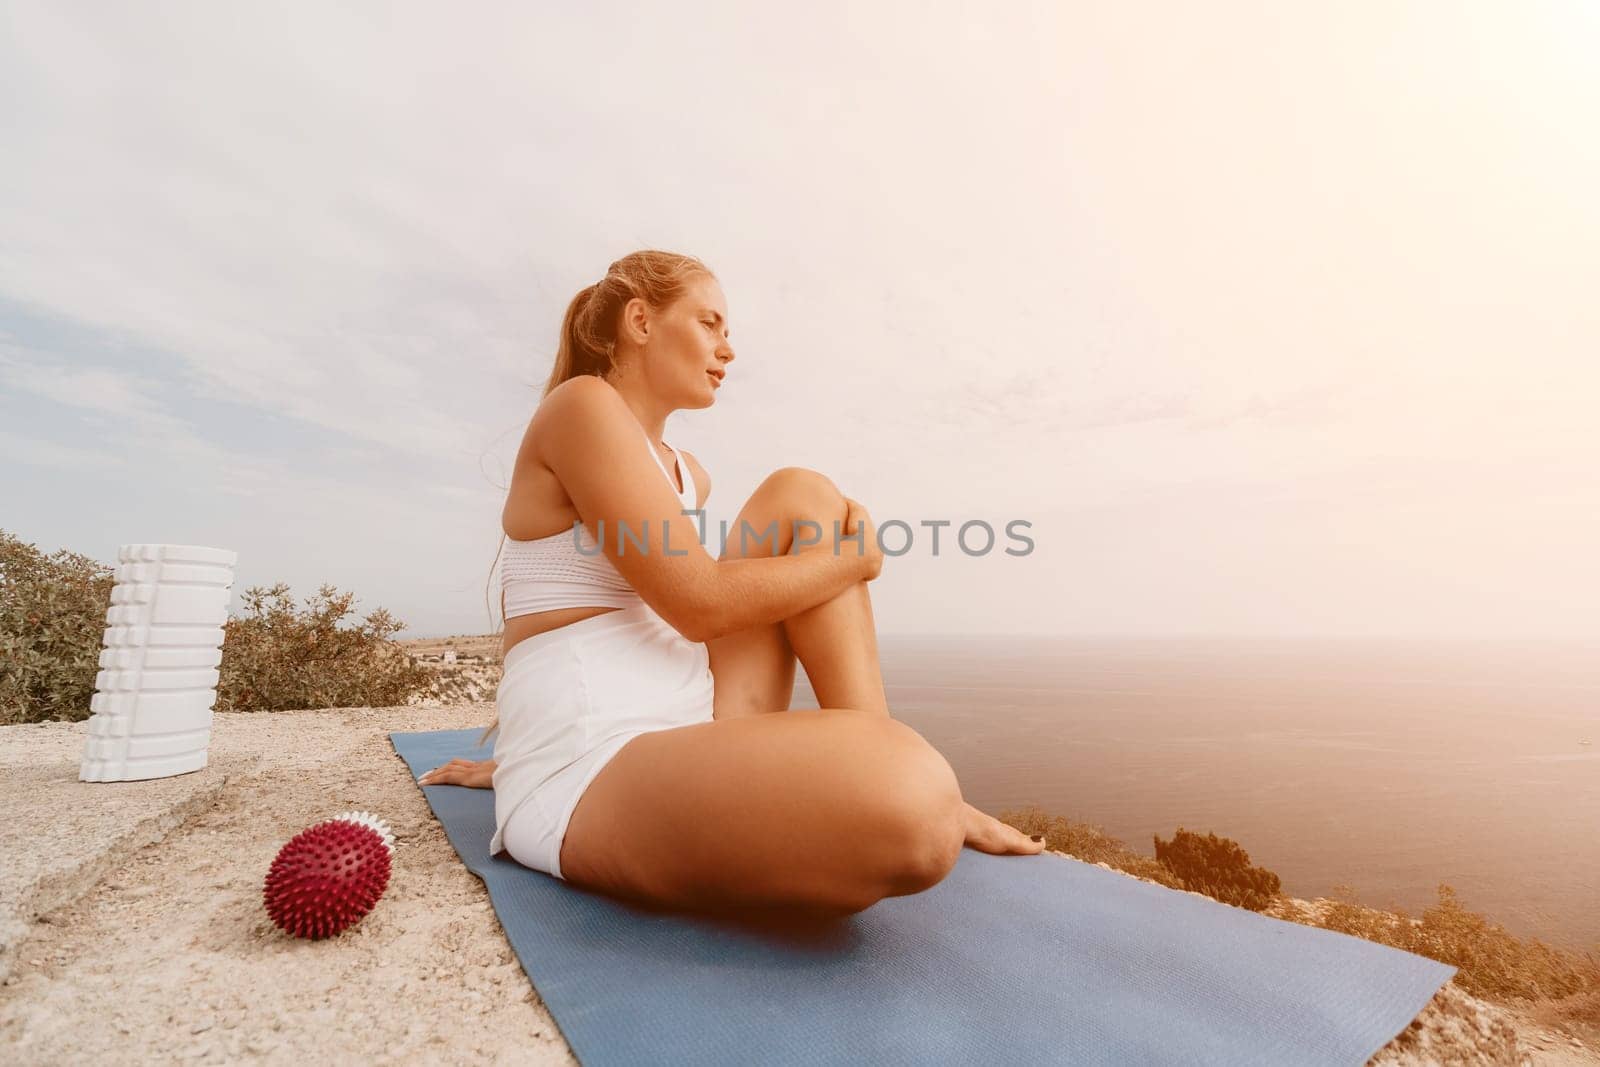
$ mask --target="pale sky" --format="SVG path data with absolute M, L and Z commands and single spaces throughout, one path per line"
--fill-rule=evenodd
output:
M 737 358 L 713 408 L 673 415 L 665 436 L 711 470 L 713 528 L 775 467 L 813 466 L 869 507 L 875 520 L 1030 521 L 1031 555 L 966 557 L 925 528 L 871 587 L 882 633 L 1600 638 L 1600 366 L 1600 5 L 1368 2 L 1334 4 L 811 5 L 759 13 L 744 5 L 249 5 L 18 4 L 0 9 L 0 526 L 40 546 L 112 559 L 121 542 L 172 541 L 238 551 L 237 589 L 287 580 L 301 597 L 327 581 L 400 615 L 416 636 L 491 630 L 484 596 L 511 459 L 548 373 L 565 304 L 624 253 L 651 246 L 699 255 L 723 282 Z

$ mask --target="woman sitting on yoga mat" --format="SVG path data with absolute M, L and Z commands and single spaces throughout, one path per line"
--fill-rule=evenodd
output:
M 578 885 L 631 900 L 696 910 L 787 909 L 842 915 L 935 885 L 952 869 L 963 844 L 992 854 L 1035 854 L 1044 846 L 964 803 L 953 768 L 921 735 L 888 715 L 868 586 L 884 565 L 869 515 L 821 473 L 792 466 L 773 471 L 744 503 L 718 559 L 707 554 L 693 510 L 703 507 L 712 479 L 697 459 L 661 440 L 669 413 L 712 406 L 733 358 L 725 298 L 713 273 L 696 258 L 643 250 L 613 262 L 603 280 L 580 291 L 567 309 L 553 372 L 519 448 L 503 516 L 504 673 L 496 695 L 493 760 L 453 761 L 422 776 L 421 784 L 493 785 L 496 827 L 489 850 Z M 789 711 L 798 656 L 822 707 Z

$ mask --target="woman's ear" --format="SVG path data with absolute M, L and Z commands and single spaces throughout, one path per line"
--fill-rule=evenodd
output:
M 649 307 L 646 301 L 639 297 L 632 297 L 623 307 L 619 329 L 621 334 L 636 345 L 643 345 L 648 339 L 650 314 Z

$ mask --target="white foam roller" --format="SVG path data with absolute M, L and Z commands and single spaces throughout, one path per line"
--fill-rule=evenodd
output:
M 198 745 L 203 755 L 204 745 L 208 742 L 209 724 L 192 730 L 165 735 L 132 737 L 129 741 L 129 758 L 137 760 L 181 756 L 195 751 Z
M 154 668 L 147 664 L 142 669 L 104 670 L 96 673 L 96 690 L 102 692 L 111 692 L 127 690 L 150 691 L 189 690 L 214 690 L 219 680 L 219 672 L 215 669 L 176 669 Z
M 140 727 L 138 731 L 161 732 L 192 727 L 171 724 L 175 721 L 189 722 L 209 713 L 215 701 L 215 690 L 191 688 L 173 691 L 149 688 L 100 691 L 91 698 L 91 710 L 97 715 L 104 714 L 115 720 L 114 725 L 127 728 L 124 733 L 133 733 L 132 725 L 137 718 Z
M 169 585 L 158 581 L 114 585 L 106 622 L 113 625 L 165 626 L 169 625 L 204 626 L 219 626 L 225 621 L 231 588 L 227 586 L 203 586 Z
M 206 766 L 207 752 L 204 748 L 180 754 L 157 757 L 135 757 L 119 754 L 111 754 L 94 759 L 94 767 L 99 768 L 113 763 L 121 769 L 116 778 L 109 775 L 97 777 L 98 770 L 91 771 L 89 776 L 79 776 L 82 781 L 129 781 L 161 778 L 201 770 Z
M 107 623 L 80 769 L 81 781 L 142 780 L 201 770 L 206 764 L 226 618 L 237 554 L 223 549 L 187 545 L 135 544 L 121 546 L 106 618 Z
M 122 583 L 154 582 L 159 571 L 161 581 L 170 584 L 179 582 L 208 585 L 225 586 L 231 582 L 232 568 L 215 564 L 191 564 L 167 562 L 163 563 L 123 563 L 115 569 L 115 582 Z
M 152 544 L 122 545 L 118 556 L 120 562 L 187 562 L 216 564 L 232 570 L 237 561 L 237 554 L 233 551 L 197 546 Z
M 98 663 L 102 668 L 125 670 L 132 669 L 140 665 L 142 651 L 142 663 L 145 668 L 170 668 L 181 667 L 198 668 L 219 666 L 221 658 L 221 649 L 216 647 L 181 646 L 177 647 L 148 646 L 142 650 L 130 647 L 103 647 Z
M 108 627 L 103 644 L 107 648 L 126 647 L 156 647 L 161 646 L 219 648 L 224 639 L 224 632 L 221 627 L 164 627 L 154 631 L 147 626 L 116 625 Z

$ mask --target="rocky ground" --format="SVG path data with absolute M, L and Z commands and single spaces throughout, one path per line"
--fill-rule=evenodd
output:
M 415 639 L 396 642 L 421 663 L 434 671 L 435 679 L 431 691 L 412 700 L 413 706 L 444 704 L 493 702 L 501 674 L 501 637 L 497 635 Z
M 457 729 L 484 725 L 493 709 L 480 703 L 448 706 L 216 715 L 209 768 L 195 774 L 151 783 L 81 783 L 75 779 L 86 723 L 45 723 L 0 728 L 0 798 L 13 821 L 0 831 L 8 865 L 50 867 L 50 878 L 6 880 L 10 925 L 0 946 L 0 1044 L 9 1063 L 303 1061 L 566 1063 L 574 1058 L 511 951 L 480 881 L 462 866 L 386 735 L 391 730 Z M 262 879 L 280 845 L 309 824 L 350 809 L 375 812 L 391 823 L 397 838 L 392 880 L 378 907 L 344 936 L 319 942 L 299 941 L 277 931 L 262 907 Z M 1372 1061 L 1381 1064 L 1596 1064 L 1600 1057 L 1528 1014 L 1475 1001 L 1450 982 L 1411 1026 Z M 59 829 L 41 833 L 23 812 L 87 813 L 112 804 L 115 819 L 141 832 L 96 843 L 94 862 L 49 866 L 62 847 Z M 182 779 L 193 779 L 181 805 L 171 795 Z M 74 825 L 64 814 L 52 826 Z

